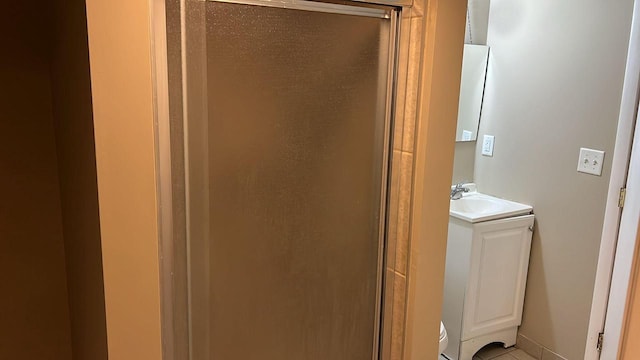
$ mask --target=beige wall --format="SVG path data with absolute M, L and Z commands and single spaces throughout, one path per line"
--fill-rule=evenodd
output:
M 494 157 L 475 156 L 475 178 L 480 191 L 513 200 L 533 205 L 536 216 L 536 225 L 533 239 L 521 334 L 568 359 L 583 359 L 609 177 L 620 101 L 633 1 L 603 2 L 592 0 L 526 2 L 505 0 L 491 1 L 487 44 L 491 51 L 479 139 L 485 134 L 495 135 Z M 606 151 L 604 170 L 601 177 L 576 173 L 579 147 L 587 147 Z
M 426 8 L 426 22 L 422 60 L 421 86 L 418 124 L 416 130 L 416 138 L 413 183 L 414 190 L 411 215 L 410 250 L 408 281 L 408 303 L 406 349 L 404 359 L 411 360 L 433 359 L 437 357 L 439 327 L 441 316 L 443 282 L 448 220 L 449 196 L 453 166 L 454 147 L 463 47 L 466 0 L 428 0 Z
M 472 141 L 470 142 L 456 142 L 455 147 L 455 151 L 452 184 L 463 182 L 472 182 L 474 179 L 474 172 L 475 156 L 477 141 Z
M 53 36 L 51 62 L 53 109 L 59 176 L 69 302 L 73 358 L 77 360 L 96 360 L 107 359 L 105 314 L 97 191 L 90 81 L 85 8 L 85 0 L 59 0 L 53 2 L 54 9 L 51 14 L 54 20 L 51 32 Z
M 151 67 L 151 48 L 149 2 L 121 0 L 110 1 L 87 0 L 87 11 L 98 185 L 105 293 L 106 317 L 109 358 L 120 360 L 160 360 L 161 348 L 157 214 L 155 175 L 154 127 Z
M 51 82 L 49 74 L 49 19 L 50 9 L 48 3 L 24 2 L 9 2 L 4 5 L 0 17 L 0 33 L 4 34 L 0 59 L 0 158 L 0 305 L 0 359 L 71 359 L 71 346 L 65 263 L 56 154 L 51 103 Z

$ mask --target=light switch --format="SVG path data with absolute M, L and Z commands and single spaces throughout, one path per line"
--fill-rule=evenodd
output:
M 490 135 L 484 135 L 483 139 L 482 148 L 482 155 L 487 156 L 493 156 L 494 140 L 494 136 Z
M 462 141 L 470 141 L 472 140 L 473 132 L 468 130 L 463 130 L 462 133 Z
M 602 172 L 603 161 L 605 152 L 604 151 L 596 150 L 585 148 L 581 148 L 578 162 L 578 166 L 577 171 L 589 174 L 600 176 Z

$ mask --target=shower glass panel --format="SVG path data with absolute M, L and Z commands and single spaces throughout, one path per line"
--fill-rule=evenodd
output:
M 185 114 L 184 118 L 186 213 L 188 250 L 190 354 L 191 360 L 369 360 L 378 358 L 388 162 L 396 12 L 393 8 L 306 2 L 274 3 L 198 1 L 185 13 L 186 40 L 183 44 Z

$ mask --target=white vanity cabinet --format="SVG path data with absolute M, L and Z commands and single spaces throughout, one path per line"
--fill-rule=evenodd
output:
M 449 336 L 449 344 L 444 354 L 452 360 L 471 360 L 474 353 L 484 346 L 494 342 L 503 343 L 505 347 L 515 345 L 518 327 L 521 323 L 523 305 L 534 219 L 534 215 L 523 215 L 501 219 L 474 223 L 450 216 L 445 277 L 443 312 L 443 321 Z

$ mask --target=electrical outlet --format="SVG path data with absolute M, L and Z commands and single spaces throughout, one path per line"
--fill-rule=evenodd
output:
M 580 148 L 580 152 L 577 171 L 584 173 L 600 176 L 602 172 L 602 169 L 605 152 L 604 151 L 596 150 L 585 148 Z
M 482 155 L 492 157 L 493 155 L 494 141 L 494 136 L 490 135 L 484 135 L 483 139 L 482 148 Z

